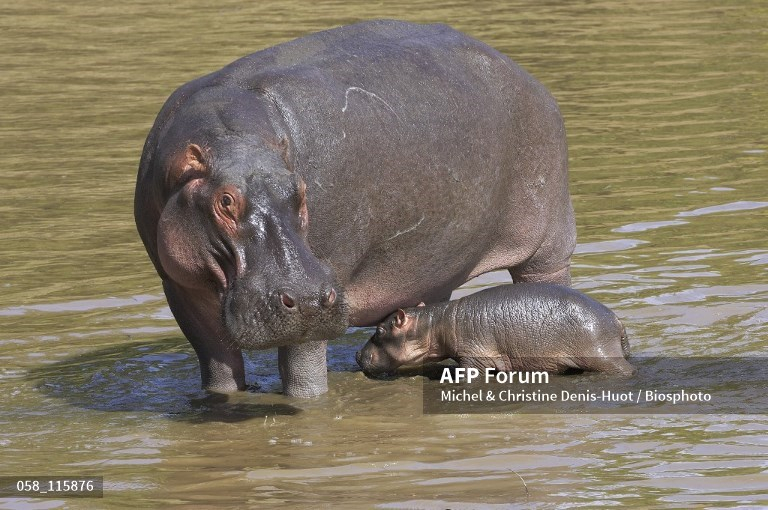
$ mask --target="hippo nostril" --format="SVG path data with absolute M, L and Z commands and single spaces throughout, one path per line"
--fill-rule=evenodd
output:
M 329 292 L 323 297 L 322 301 L 322 305 L 325 307 L 330 307 L 335 303 L 337 296 L 335 289 L 331 288 Z
M 296 306 L 296 302 L 294 298 L 290 294 L 286 292 L 282 292 L 280 295 L 280 300 L 284 307 L 290 310 L 294 309 Z

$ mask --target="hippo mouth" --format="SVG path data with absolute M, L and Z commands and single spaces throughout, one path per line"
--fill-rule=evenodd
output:
M 365 355 L 362 349 L 356 352 L 355 358 L 357 363 L 361 368 L 364 375 L 369 378 L 373 379 L 384 380 L 395 379 L 397 376 L 397 368 L 391 368 L 389 367 L 385 368 L 377 365 L 371 362 L 370 359 L 364 359 Z
M 362 370 L 363 374 L 367 377 L 371 379 L 380 380 L 393 380 L 398 378 L 398 375 L 396 371 L 384 371 L 380 372 L 372 371 Z
M 341 291 L 332 288 L 333 302 L 323 304 L 322 299 L 308 305 L 309 300 L 296 298 L 294 293 L 277 292 L 267 295 L 243 291 L 234 287 L 224 296 L 222 308 L 222 318 L 232 342 L 241 349 L 263 349 L 304 343 L 314 341 L 331 340 L 344 334 L 348 326 L 348 306 Z

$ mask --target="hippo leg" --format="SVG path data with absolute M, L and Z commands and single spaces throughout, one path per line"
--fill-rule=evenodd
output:
M 190 294 L 170 281 L 164 281 L 163 285 L 170 308 L 182 331 L 195 350 L 199 361 L 203 388 L 214 392 L 227 393 L 245 389 L 245 375 L 242 351 L 226 340 L 226 335 L 221 326 L 217 315 L 218 303 L 216 296 L 209 304 L 199 292 L 192 299 Z
M 567 287 L 571 287 L 570 263 L 572 255 L 576 246 L 576 229 L 573 208 L 566 194 L 562 200 L 568 205 L 553 216 L 558 219 L 544 230 L 538 249 L 529 259 L 516 266 L 508 268 L 514 283 L 527 282 L 537 282 L 563 285 Z M 567 175 L 567 163 L 564 159 L 551 163 L 557 166 L 563 165 L 557 175 Z
M 327 380 L 326 349 L 328 341 L 314 341 L 301 344 L 278 347 L 278 365 L 283 387 L 283 393 L 288 396 L 306 398 L 315 397 L 328 391 Z
M 551 272 L 527 273 L 521 272 L 519 268 L 510 268 L 509 271 L 513 279 L 514 283 L 528 282 L 549 283 L 563 285 L 569 287 L 571 286 L 570 266 L 568 264 L 567 266 Z
M 588 367 L 585 367 L 587 370 L 625 377 L 633 376 L 636 372 L 636 370 L 626 359 L 618 357 L 611 357 L 609 358 L 597 358 L 591 359 Z

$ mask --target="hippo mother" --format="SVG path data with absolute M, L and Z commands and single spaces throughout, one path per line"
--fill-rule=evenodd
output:
M 447 300 L 455 287 L 484 272 L 507 267 L 515 281 L 570 282 L 569 262 L 575 243 L 575 228 L 567 181 L 567 151 L 563 122 L 555 101 L 541 84 L 499 52 L 444 25 L 419 25 L 395 21 L 371 21 L 317 33 L 252 54 L 177 89 L 163 106 L 145 142 L 136 185 L 135 218 L 142 239 L 160 277 L 172 312 L 198 355 L 204 387 L 217 392 L 245 389 L 242 349 L 278 347 L 278 364 L 286 395 L 312 396 L 327 391 L 325 341 L 343 333 L 348 326 L 372 326 L 399 307 Z

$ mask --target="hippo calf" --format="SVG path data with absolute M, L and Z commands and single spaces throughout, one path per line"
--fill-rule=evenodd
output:
M 564 286 L 539 283 L 521 283 L 490 288 L 454 301 L 397 310 L 378 326 L 375 334 L 357 354 L 357 361 L 367 375 L 378 375 L 390 372 L 400 366 L 452 358 L 462 366 L 503 370 L 543 370 L 559 374 L 571 369 L 631 375 L 635 369 L 625 360 L 629 353 L 629 344 L 623 325 L 612 311 L 588 296 Z

